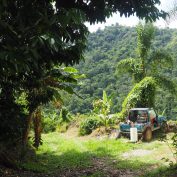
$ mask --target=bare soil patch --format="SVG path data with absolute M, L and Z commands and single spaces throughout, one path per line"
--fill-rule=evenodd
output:
M 153 153 L 153 150 L 145 150 L 141 149 L 137 149 L 135 150 L 131 150 L 133 151 L 123 153 L 122 156 L 123 157 L 125 158 L 138 157 L 149 155 Z

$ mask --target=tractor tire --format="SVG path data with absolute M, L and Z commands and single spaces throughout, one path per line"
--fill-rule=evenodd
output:
M 145 131 L 143 135 L 143 140 L 148 142 L 151 141 L 152 137 L 152 131 L 150 127 L 148 127 Z
M 161 128 L 161 130 L 163 133 L 167 133 L 169 131 L 169 127 L 167 123 L 168 122 L 163 122 Z
M 117 140 L 119 137 L 120 139 L 122 135 L 120 131 L 118 131 L 117 134 Z
M 109 136 L 110 139 L 116 139 L 121 138 L 121 132 L 118 130 L 113 130 Z

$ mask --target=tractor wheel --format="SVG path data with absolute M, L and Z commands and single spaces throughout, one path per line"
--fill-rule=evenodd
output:
M 110 135 L 109 138 L 114 139 L 122 138 L 121 137 L 121 132 L 118 130 L 113 130 Z
M 116 134 L 116 139 L 121 138 L 122 135 L 119 129 Z
M 148 142 L 151 141 L 152 137 L 152 131 L 150 127 L 146 129 L 143 136 L 143 139 Z
M 169 128 L 167 122 L 163 122 L 161 128 L 161 129 L 163 133 L 167 133 L 169 130 Z

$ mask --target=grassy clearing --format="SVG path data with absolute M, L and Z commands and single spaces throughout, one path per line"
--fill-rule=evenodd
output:
M 154 169 L 152 175 L 158 173 L 156 169 L 160 167 L 165 169 L 165 163 L 160 159 L 163 157 L 171 158 L 172 155 L 169 150 L 165 143 L 156 140 L 150 143 L 139 143 L 133 144 L 126 141 L 126 139 L 114 140 L 106 139 L 100 140 L 94 139 L 90 139 L 82 140 L 78 138 L 68 138 L 58 133 L 52 133 L 48 134 L 43 134 L 43 145 L 38 149 L 36 157 L 32 157 L 30 161 L 26 162 L 23 166 L 27 169 L 40 172 L 52 173 L 58 171 L 79 170 L 81 171 L 85 169 L 91 169 L 95 168 L 92 174 L 85 176 L 104 176 L 101 170 L 103 168 L 108 168 L 112 169 L 112 171 L 117 169 L 124 170 L 129 169 L 135 171 L 139 171 L 138 175 L 144 175 L 145 173 L 149 173 L 149 177 L 151 174 L 148 172 L 153 169 Z M 138 149 L 151 150 L 153 152 L 149 155 L 135 156 L 131 155 L 131 152 Z M 125 158 L 122 155 L 126 152 L 130 152 L 130 158 L 129 156 Z
M 50 172 L 57 169 L 65 169 L 69 168 L 86 167 L 92 164 L 91 163 L 92 158 L 97 157 L 117 156 L 121 153 L 129 150 L 133 148 L 135 146 L 132 144 L 124 144 L 120 141 L 108 140 L 104 140 L 100 141 L 96 140 L 81 141 L 77 139 L 67 139 L 57 133 L 52 133 L 48 134 L 44 134 L 43 137 L 44 144 L 41 146 L 37 152 L 37 156 L 31 161 L 25 164 L 25 168 L 37 171 L 41 171 Z

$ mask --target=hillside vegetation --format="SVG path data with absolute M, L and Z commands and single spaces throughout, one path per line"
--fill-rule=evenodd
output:
M 88 40 L 88 46 L 85 52 L 85 61 L 82 61 L 77 67 L 78 70 L 86 75 L 86 78 L 80 81 L 80 85 L 76 88 L 76 92 L 83 98 L 79 98 L 78 96 L 73 96 L 68 103 L 68 109 L 74 113 L 89 113 L 92 109 L 92 103 L 94 99 L 97 99 L 102 97 L 103 90 L 105 90 L 110 97 L 112 97 L 112 103 L 111 112 L 114 113 L 121 111 L 121 106 L 123 101 L 127 94 L 132 88 L 132 80 L 131 76 L 127 74 L 121 75 L 116 71 L 117 64 L 120 60 L 131 57 L 136 58 L 137 37 L 136 28 L 132 27 L 124 27 L 117 24 L 115 26 L 111 26 L 107 27 L 103 30 L 97 30 L 97 32 L 90 34 Z M 177 30 L 167 28 L 165 29 L 156 29 L 152 47 L 151 51 L 158 49 L 163 50 L 164 52 L 168 51 L 173 57 L 174 61 L 173 65 L 173 69 L 161 69 L 161 72 L 167 76 L 167 78 L 172 78 L 173 81 L 177 82 L 177 50 L 176 52 L 177 44 Z M 172 95 L 167 91 L 158 90 L 155 107 L 159 114 L 163 113 L 169 118 L 176 118 L 177 114 L 177 101 L 174 95 Z

